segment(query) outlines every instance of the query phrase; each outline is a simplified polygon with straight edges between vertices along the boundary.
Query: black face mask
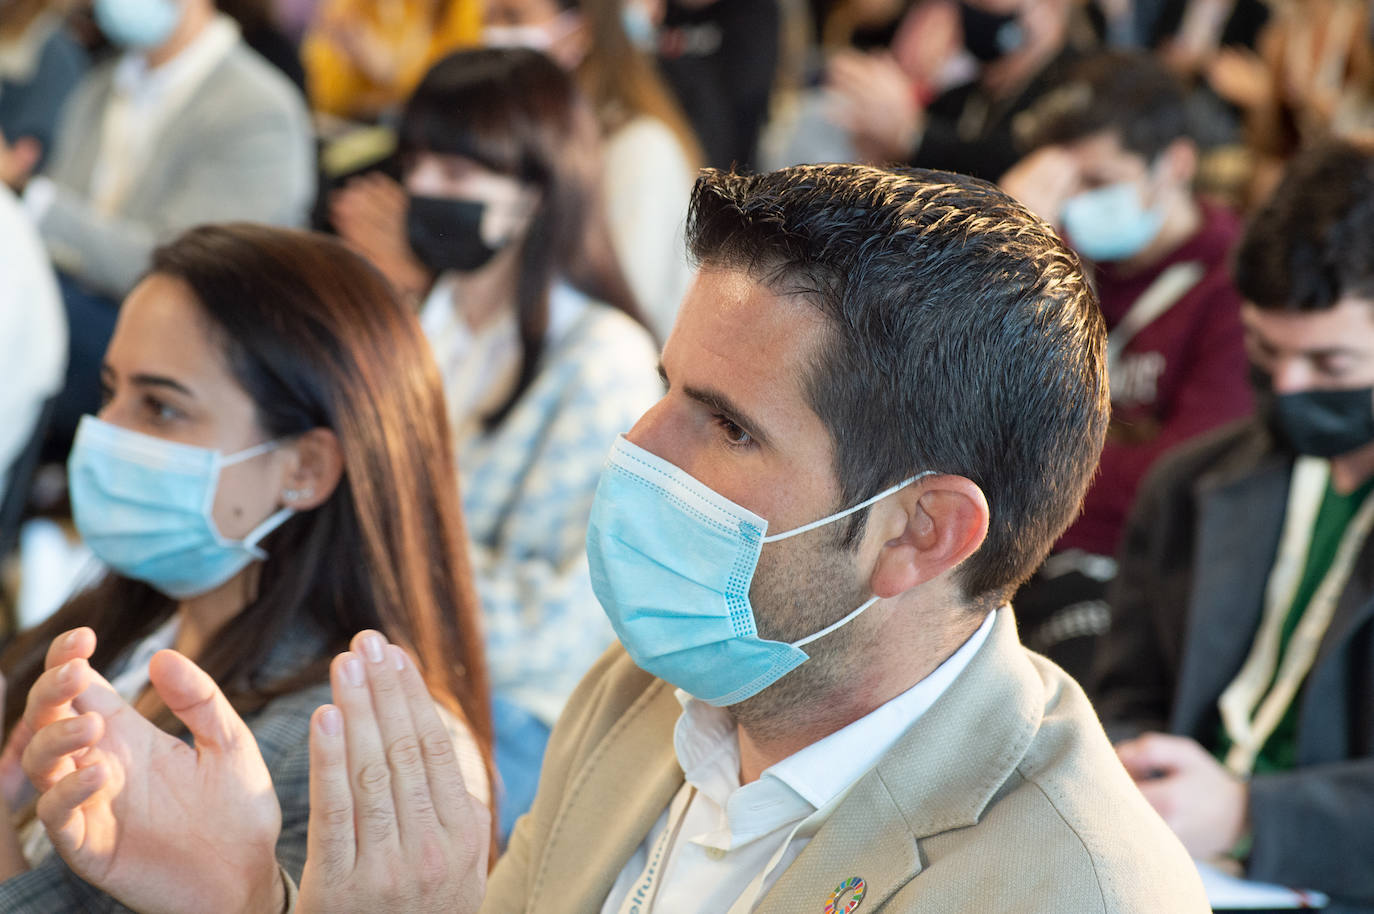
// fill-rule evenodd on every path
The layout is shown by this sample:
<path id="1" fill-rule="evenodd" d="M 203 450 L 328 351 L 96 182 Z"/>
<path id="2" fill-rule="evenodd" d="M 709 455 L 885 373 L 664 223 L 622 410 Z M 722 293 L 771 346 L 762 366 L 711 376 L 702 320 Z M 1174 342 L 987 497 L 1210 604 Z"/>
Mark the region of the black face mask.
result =
<path id="1" fill-rule="evenodd" d="M 993 13 L 961 2 L 959 6 L 965 46 L 971 55 L 983 63 L 991 63 L 1020 48 L 1024 42 L 1025 36 L 1017 15 Z"/>
<path id="2" fill-rule="evenodd" d="M 473 200 L 418 196 L 411 196 L 407 212 L 407 232 L 409 245 L 419 261 L 436 274 L 448 271 L 468 272 L 477 270 L 489 263 L 500 248 L 488 245 L 482 238 L 481 225 L 487 204 Z"/>
<path id="3" fill-rule="evenodd" d="M 1315 390 L 1289 394 L 1274 394 L 1271 376 L 1252 368 L 1252 382 L 1256 390 L 1258 412 L 1276 438 L 1296 453 L 1325 458 L 1336 457 L 1358 449 L 1374 441 L 1374 387 L 1332 390 Z"/>

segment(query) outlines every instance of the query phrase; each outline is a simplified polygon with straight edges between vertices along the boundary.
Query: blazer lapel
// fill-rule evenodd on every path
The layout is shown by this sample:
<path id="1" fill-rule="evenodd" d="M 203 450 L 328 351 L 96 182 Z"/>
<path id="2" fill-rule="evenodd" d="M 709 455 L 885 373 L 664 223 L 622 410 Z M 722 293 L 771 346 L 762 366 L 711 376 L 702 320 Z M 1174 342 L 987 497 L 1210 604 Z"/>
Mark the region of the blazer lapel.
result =
<path id="1" fill-rule="evenodd" d="M 757 914 L 822 914 L 833 892 L 850 877 L 863 878 L 867 889 L 860 910 L 875 911 L 922 870 L 919 839 L 975 824 L 1026 752 L 1043 716 L 1042 685 L 1019 642 L 1011 610 L 1002 609 L 986 642 L 961 675 L 867 775 L 852 788 L 812 840 L 765 897 Z"/>
<path id="2" fill-rule="evenodd" d="M 621 718 L 586 759 L 567 790 L 567 797 L 552 827 L 539 869 L 532 884 L 527 911 L 555 914 L 598 913 L 619 874 L 684 782 L 684 777 L 674 751 L 673 729 L 682 710 L 669 686 L 657 679 Z"/>
<path id="3" fill-rule="evenodd" d="M 1258 629 L 1269 575 L 1275 556 L 1286 512 L 1292 463 L 1277 457 L 1233 476 L 1220 474 L 1199 484 L 1193 578 L 1183 655 L 1170 729 L 1211 742 L 1217 713 L 1215 703 L 1243 665 Z"/>

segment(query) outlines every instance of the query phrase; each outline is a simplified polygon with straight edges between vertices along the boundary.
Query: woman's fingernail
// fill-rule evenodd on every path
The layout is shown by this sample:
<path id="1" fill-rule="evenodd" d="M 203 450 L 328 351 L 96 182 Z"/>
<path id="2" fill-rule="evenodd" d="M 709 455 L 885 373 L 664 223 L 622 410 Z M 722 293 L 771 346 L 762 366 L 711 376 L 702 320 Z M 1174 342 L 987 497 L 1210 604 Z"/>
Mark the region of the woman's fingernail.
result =
<path id="1" fill-rule="evenodd" d="M 72 631 L 63 638 L 63 647 L 65 650 L 69 650 L 75 647 L 78 637 L 78 631 Z"/>
<path id="2" fill-rule="evenodd" d="M 322 712 L 319 723 L 321 731 L 326 735 L 331 736 L 337 736 L 341 730 L 341 715 L 337 708 L 329 707 Z"/>
<path id="3" fill-rule="evenodd" d="M 351 656 L 344 664 L 345 678 L 348 680 L 349 684 L 355 687 L 360 687 L 364 684 L 365 678 L 365 673 L 362 662 L 356 656 Z"/>
<path id="4" fill-rule="evenodd" d="M 408 659 L 405 651 L 398 646 L 391 646 L 391 651 L 394 663 L 395 670 L 399 672 L 406 669 Z"/>
<path id="5" fill-rule="evenodd" d="M 57 682 L 60 684 L 67 684 L 71 679 L 73 675 L 75 661 L 69 661 L 58 668 L 57 675 Z"/>
<path id="6" fill-rule="evenodd" d="M 375 663 L 379 663 L 384 660 L 385 641 L 379 634 L 369 634 L 363 638 L 362 645 L 364 653 L 369 661 Z"/>

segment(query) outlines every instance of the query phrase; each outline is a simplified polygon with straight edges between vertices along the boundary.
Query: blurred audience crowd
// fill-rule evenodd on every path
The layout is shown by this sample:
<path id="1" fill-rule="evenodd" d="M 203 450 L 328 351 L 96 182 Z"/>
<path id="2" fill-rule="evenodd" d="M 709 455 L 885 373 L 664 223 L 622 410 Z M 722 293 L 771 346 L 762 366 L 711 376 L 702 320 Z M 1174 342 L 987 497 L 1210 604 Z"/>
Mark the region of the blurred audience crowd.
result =
<path id="1" fill-rule="evenodd" d="M 665 391 L 658 355 L 697 271 L 684 245 L 689 197 L 701 167 L 754 171 L 829 161 L 956 171 L 996 184 L 1060 234 L 1087 268 L 1107 330 L 1111 415 L 1105 448 L 1081 512 L 1013 601 L 1022 642 L 1059 663 L 1087 690 L 1127 770 L 1193 856 L 1258 880 L 1328 894 L 1333 911 L 1374 911 L 1374 238 L 1374 4 L 1358 0 L 0 0 L 0 546 L 5 678 L 27 689 L 41 670 L 42 634 L 90 624 L 109 647 L 96 664 L 146 716 L 166 715 L 135 668 L 161 646 L 199 652 L 266 746 L 298 831 L 279 857 L 297 878 L 304 852 L 304 757 L 284 741 L 326 659 L 356 628 L 377 627 L 404 644 L 432 644 L 425 678 L 496 818 L 496 848 L 533 800 L 550 731 L 578 681 L 615 637 L 592 588 L 584 545 L 594 497 L 610 447 Z M 272 305 L 277 228 L 308 228 L 337 236 L 326 250 L 301 249 L 321 301 L 347 301 L 372 288 L 423 334 L 360 313 L 334 326 L 307 302 Z M 17 878 L 46 855 L 29 792 L 9 782 L 0 756 L 0 793 L 17 827 L 0 838 L 0 877 Z M 232 518 L 213 485 L 259 469 L 267 452 L 295 498 Z M 277 576 L 327 577 L 321 562 L 366 567 L 348 591 L 297 592 Z M 215 312 L 208 321 L 154 301 L 144 280 L 157 259 L 168 302 L 190 295 Z M 225 602 L 222 589 L 263 553 L 264 596 Z M 325 411 L 339 423 L 331 441 L 277 445 Z M 311 527 L 299 515 L 343 485 L 348 506 Z M 210 434 L 239 411 L 264 419 L 259 435 Z M 122 527 L 109 500 L 139 485 L 142 500 Z M 57 910 L 47 886 L 5 910 Z M 146 568 L 185 561 L 206 573 L 189 581 Z M 10 692 L 3 724 L 13 747 L 22 700 Z M 243 541 L 231 568 L 207 569 L 234 536 Z M 259 650 L 246 625 L 297 647 Z M 331 273 L 330 251 L 357 255 Z M 166 494 L 149 471 L 179 479 Z M 93 595 L 122 604 L 102 616 Z"/>

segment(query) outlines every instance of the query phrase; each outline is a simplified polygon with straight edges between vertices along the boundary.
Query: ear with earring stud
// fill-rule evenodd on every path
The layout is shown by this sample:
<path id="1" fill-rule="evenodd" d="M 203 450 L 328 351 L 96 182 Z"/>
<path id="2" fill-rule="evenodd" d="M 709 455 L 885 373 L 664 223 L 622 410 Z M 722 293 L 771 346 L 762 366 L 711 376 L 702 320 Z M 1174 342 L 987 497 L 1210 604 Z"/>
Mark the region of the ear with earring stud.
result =
<path id="1" fill-rule="evenodd" d="M 284 489 L 282 495 L 284 500 L 288 503 L 292 503 L 313 497 L 314 493 L 314 489 L 308 487 L 303 489 Z"/>

